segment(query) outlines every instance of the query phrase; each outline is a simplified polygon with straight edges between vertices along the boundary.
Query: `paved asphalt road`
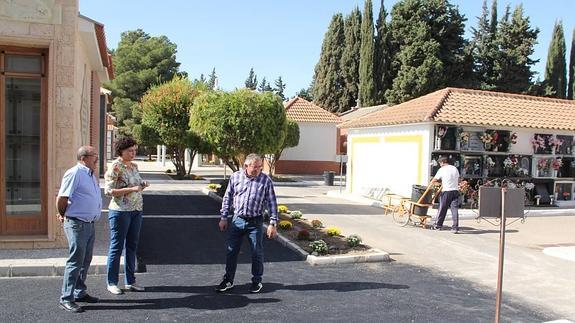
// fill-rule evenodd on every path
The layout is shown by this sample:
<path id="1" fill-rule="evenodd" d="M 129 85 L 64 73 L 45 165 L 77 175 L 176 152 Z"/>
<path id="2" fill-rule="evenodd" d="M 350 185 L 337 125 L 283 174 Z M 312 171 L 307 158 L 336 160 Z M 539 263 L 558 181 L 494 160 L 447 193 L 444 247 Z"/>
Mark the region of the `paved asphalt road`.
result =
<path id="1" fill-rule="evenodd" d="M 395 263 L 362 264 L 324 267 L 313 267 L 301 262 L 267 262 L 262 294 L 253 295 L 248 293 L 249 265 L 243 264 L 239 266 L 235 289 L 225 294 L 216 294 L 212 289 L 219 281 L 224 265 L 173 265 L 149 266 L 148 273 L 139 275 L 139 282 L 149 288 L 147 293 L 127 293 L 118 297 L 107 293 L 104 287 L 105 276 L 89 276 L 88 283 L 90 294 L 103 298 L 100 303 L 85 306 L 86 312 L 81 314 L 68 313 L 56 307 L 62 278 L 44 278 L 6 279 L 0 280 L 2 291 L 0 298 L 0 322 L 60 322 L 64 321 L 137 322 L 181 321 L 246 322 L 426 322 L 492 322 L 494 315 L 494 294 L 484 291 L 467 282 L 440 275 L 417 267 Z M 540 322 L 551 319 L 552 315 L 540 312 L 509 299 L 504 300 L 502 322 Z"/>
<path id="2" fill-rule="evenodd" d="M 166 321 L 269 322 L 273 321 L 342 322 L 493 322 L 495 293 L 468 281 L 413 265 L 396 262 L 371 264 L 356 264 L 320 267 L 313 267 L 302 261 L 293 258 L 293 252 L 272 241 L 266 243 L 267 259 L 263 293 L 255 295 L 247 293 L 250 278 L 248 265 L 245 260 L 239 265 L 235 290 L 226 294 L 216 294 L 212 288 L 220 281 L 224 267 L 222 234 L 216 230 L 217 218 L 217 203 L 198 195 L 192 195 L 182 198 L 166 195 L 147 198 L 148 215 L 142 233 L 149 245 L 144 248 L 159 253 L 170 252 L 203 254 L 201 261 L 188 262 L 189 258 L 163 265 L 148 263 L 146 273 L 138 274 L 138 282 L 148 288 L 147 292 L 114 296 L 105 291 L 105 276 L 89 276 L 88 283 L 90 294 L 103 298 L 100 303 L 87 305 L 84 314 L 66 313 L 57 306 L 62 277 L 40 277 L 0 279 L 0 322 L 37 322 L 86 321 L 115 322 Z M 541 322 L 558 317 L 547 310 L 525 305 L 511 297 L 504 297 L 502 316 L 504 322 Z M 154 208 L 168 207 L 172 216 L 154 216 Z M 171 221 L 184 221 L 174 225 L 166 225 Z"/>

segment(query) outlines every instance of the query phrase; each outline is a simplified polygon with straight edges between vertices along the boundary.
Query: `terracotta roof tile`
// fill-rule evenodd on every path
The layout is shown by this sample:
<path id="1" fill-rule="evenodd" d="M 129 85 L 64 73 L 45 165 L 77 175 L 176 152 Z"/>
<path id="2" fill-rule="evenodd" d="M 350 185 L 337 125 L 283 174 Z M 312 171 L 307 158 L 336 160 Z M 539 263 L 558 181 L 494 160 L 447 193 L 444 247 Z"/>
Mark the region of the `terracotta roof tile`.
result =
<path id="1" fill-rule="evenodd" d="M 564 130 L 575 130 L 575 101 L 487 91 L 453 88 L 446 88 L 426 95 L 341 124 L 340 128 L 358 128 L 422 122 L 427 121 L 474 125 L 519 127 Z"/>
<path id="2" fill-rule="evenodd" d="M 300 97 L 297 97 L 283 104 L 286 110 L 286 114 L 288 118 L 293 120 L 297 122 L 309 122 L 332 123 L 340 123 L 341 119 L 334 114 Z"/>

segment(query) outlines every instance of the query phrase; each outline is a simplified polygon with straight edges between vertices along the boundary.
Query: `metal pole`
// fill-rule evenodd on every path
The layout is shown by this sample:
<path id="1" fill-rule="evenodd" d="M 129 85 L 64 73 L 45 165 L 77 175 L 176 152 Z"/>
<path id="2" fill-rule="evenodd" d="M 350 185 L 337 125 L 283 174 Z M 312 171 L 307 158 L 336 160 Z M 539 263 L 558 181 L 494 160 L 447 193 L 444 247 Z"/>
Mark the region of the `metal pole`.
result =
<path id="1" fill-rule="evenodd" d="M 339 190 L 340 195 L 342 191 L 342 181 L 343 173 L 342 175 L 343 169 L 343 157 L 344 156 L 340 155 L 340 178 L 339 183 L 340 181 Z"/>
<path id="2" fill-rule="evenodd" d="M 506 188 L 501 188 L 501 211 L 500 234 L 499 254 L 498 271 L 498 276 L 496 296 L 496 302 L 495 323 L 500 323 L 500 316 L 502 296 L 503 273 L 504 261 L 505 234 L 506 221 L 505 212 L 505 194 L 507 190 Z"/>

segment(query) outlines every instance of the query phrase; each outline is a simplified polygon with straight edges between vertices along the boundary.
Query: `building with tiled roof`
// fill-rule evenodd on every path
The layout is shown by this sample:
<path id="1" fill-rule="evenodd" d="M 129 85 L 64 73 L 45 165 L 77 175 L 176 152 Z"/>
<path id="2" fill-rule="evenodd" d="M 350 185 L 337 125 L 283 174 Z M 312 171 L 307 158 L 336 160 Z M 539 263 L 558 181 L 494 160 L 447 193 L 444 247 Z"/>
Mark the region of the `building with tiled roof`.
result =
<path id="1" fill-rule="evenodd" d="M 297 122 L 300 130 L 300 138 L 298 146 L 285 149 L 275 166 L 275 173 L 282 174 L 321 174 L 325 171 L 333 171 L 339 173 L 340 165 L 336 161 L 336 155 L 339 150 L 338 144 L 339 138 L 339 131 L 337 125 L 342 122 L 338 116 L 300 97 L 297 97 L 283 104 L 286 110 L 287 118 Z"/>
<path id="2" fill-rule="evenodd" d="M 538 203 L 545 204 L 575 205 L 575 155 L 574 151 L 575 121 L 575 101 L 496 92 L 455 88 L 446 88 L 418 98 L 342 123 L 339 127 L 348 131 L 348 191 L 359 194 L 378 188 L 388 189 L 398 194 L 410 196 L 412 184 L 426 185 L 438 169 L 436 161 L 440 156 L 446 156 L 459 170 L 462 177 L 473 184 L 489 180 L 506 178 L 511 181 L 533 183 L 535 188 L 529 193 L 534 204 Z"/>

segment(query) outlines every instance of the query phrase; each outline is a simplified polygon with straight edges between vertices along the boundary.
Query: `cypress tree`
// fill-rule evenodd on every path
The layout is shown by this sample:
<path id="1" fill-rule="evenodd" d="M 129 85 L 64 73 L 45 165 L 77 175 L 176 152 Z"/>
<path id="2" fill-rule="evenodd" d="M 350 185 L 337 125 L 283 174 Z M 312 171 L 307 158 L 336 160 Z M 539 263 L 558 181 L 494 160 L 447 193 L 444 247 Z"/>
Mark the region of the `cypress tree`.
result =
<path id="1" fill-rule="evenodd" d="M 496 89 L 501 91 L 515 93 L 527 93 L 532 85 L 532 78 L 534 74 L 530 67 L 539 61 L 530 58 L 534 51 L 533 47 L 537 40 L 537 36 L 539 32 L 538 28 L 533 29 L 530 25 L 529 18 L 523 16 L 523 9 L 522 5 L 517 5 L 510 20 L 510 7 L 507 5 L 505 14 L 499 24 L 499 31 L 497 35 L 497 41 L 500 51 L 500 55 L 496 62 L 496 68 L 498 73 L 498 77 L 496 81 Z"/>
<path id="2" fill-rule="evenodd" d="M 385 103 L 385 92 L 390 89 L 393 81 L 391 70 L 391 64 L 393 57 L 393 53 L 391 45 L 391 34 L 389 28 L 389 24 L 387 21 L 387 13 L 384 6 L 384 0 L 381 0 L 380 9 L 376 23 L 376 30 L 377 34 L 375 40 L 374 68 L 375 72 L 376 96 L 376 104 Z"/>
<path id="3" fill-rule="evenodd" d="M 358 97 L 360 52 L 361 40 L 361 30 L 360 32 L 362 18 L 360 10 L 356 7 L 345 19 L 344 24 L 345 43 L 342 55 L 341 68 L 343 83 L 343 94 L 341 98 L 339 113 L 347 110 L 356 105 L 356 101 Z"/>
<path id="4" fill-rule="evenodd" d="M 575 68 L 575 30 L 574 28 L 572 35 L 572 39 L 570 52 L 569 73 L 567 96 L 568 99 L 573 99 L 574 88 L 575 86 L 574 82 Z"/>
<path id="5" fill-rule="evenodd" d="M 342 54 L 343 49 L 341 45 L 344 41 L 344 31 L 343 16 L 340 12 L 333 16 L 323 41 L 319 60 L 315 67 L 313 91 L 314 103 L 319 106 L 325 109 L 333 112 L 341 109 L 340 104 L 343 91 L 343 82 L 340 70 Z"/>
<path id="6" fill-rule="evenodd" d="M 487 0 L 483 1 L 482 14 L 478 19 L 477 28 L 472 28 L 472 49 L 474 64 L 474 80 L 478 83 L 478 87 L 482 89 L 489 90 L 495 88 L 495 83 L 498 75 L 495 69 L 496 61 L 499 53 L 496 40 L 497 34 L 497 11 L 496 0 L 493 0 L 491 10 L 491 18 L 489 18 L 489 11 L 487 8 Z"/>
<path id="7" fill-rule="evenodd" d="M 284 92 L 286 85 L 283 81 L 280 75 L 277 80 L 276 78 L 275 82 L 274 80 L 275 88 L 272 90 L 283 100 L 281 101 L 285 101 L 286 98 L 285 97 Z"/>
<path id="8" fill-rule="evenodd" d="M 366 0 L 365 2 L 363 18 L 361 24 L 361 45 L 359 71 L 359 98 L 361 106 L 371 106 L 375 104 L 375 94 L 374 71 L 374 33 L 372 5 L 371 0 Z"/>
<path id="9" fill-rule="evenodd" d="M 544 77 L 545 77 L 545 82 L 549 88 L 549 93 L 552 93 L 552 96 L 559 98 L 566 98 L 566 80 L 567 77 L 565 56 L 566 54 L 565 41 L 563 29 L 561 20 L 555 23 L 552 38 L 549 47 Z"/>

